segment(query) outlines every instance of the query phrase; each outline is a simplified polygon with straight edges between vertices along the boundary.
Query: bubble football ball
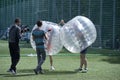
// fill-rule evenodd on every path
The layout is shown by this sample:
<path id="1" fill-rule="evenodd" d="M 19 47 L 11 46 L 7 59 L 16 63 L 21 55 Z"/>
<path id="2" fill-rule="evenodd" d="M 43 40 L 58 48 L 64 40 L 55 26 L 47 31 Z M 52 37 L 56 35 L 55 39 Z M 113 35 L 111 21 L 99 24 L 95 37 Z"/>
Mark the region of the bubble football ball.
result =
<path id="1" fill-rule="evenodd" d="M 60 53 L 58 52 L 62 49 L 63 45 L 60 37 L 60 26 L 58 24 L 51 22 L 46 21 L 42 21 L 43 25 L 42 25 L 41 29 L 45 31 L 48 36 L 48 40 L 46 42 L 45 40 L 46 53 L 49 55 L 54 55 L 58 53 Z M 34 50 L 36 50 L 36 46 L 35 43 L 32 38 L 32 34 L 30 39 L 31 43 L 31 44 Z M 37 28 L 37 25 L 35 25 L 32 30 L 32 31 Z"/>
<path id="2" fill-rule="evenodd" d="M 78 53 L 80 52 L 91 45 L 96 39 L 97 34 L 96 33 L 95 25 L 93 24 L 91 20 L 83 16 L 76 16 L 76 17 L 66 23 L 61 29 L 61 31 L 60 29 L 62 36 L 61 34 L 62 42 L 63 43 L 65 48 L 69 51 L 73 53 Z"/>

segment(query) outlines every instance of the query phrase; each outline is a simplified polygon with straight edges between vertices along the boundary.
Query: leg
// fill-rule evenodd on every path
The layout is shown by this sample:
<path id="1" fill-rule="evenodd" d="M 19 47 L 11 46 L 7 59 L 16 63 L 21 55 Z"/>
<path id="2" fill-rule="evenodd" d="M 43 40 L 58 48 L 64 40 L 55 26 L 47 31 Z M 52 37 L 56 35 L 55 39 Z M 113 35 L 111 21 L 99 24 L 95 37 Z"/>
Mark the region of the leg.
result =
<path id="1" fill-rule="evenodd" d="M 53 66 L 53 62 L 52 55 L 49 55 L 50 63 L 51 66 Z"/>
<path id="2" fill-rule="evenodd" d="M 39 49 L 36 49 L 37 55 L 37 62 L 38 62 L 37 66 L 38 66 L 41 60 L 41 54 Z M 36 67 L 37 70 L 41 70 L 41 66 L 37 69 Z"/>
<path id="3" fill-rule="evenodd" d="M 87 72 L 87 61 L 86 57 L 87 47 L 86 49 L 80 52 L 80 68 L 75 70 L 75 71 L 79 72 L 77 71 L 82 72 Z M 82 70 L 83 68 L 84 65 L 84 71 Z"/>
<path id="4" fill-rule="evenodd" d="M 52 55 L 49 55 L 50 63 L 50 67 L 51 65 L 50 71 L 56 70 L 55 69 L 53 65 L 53 60 Z"/>
<path id="5" fill-rule="evenodd" d="M 41 59 L 40 53 L 39 55 L 38 53 L 40 52 L 37 52 L 37 59 L 38 65 Z"/>
<path id="6" fill-rule="evenodd" d="M 80 58 L 81 61 L 80 68 L 83 68 L 83 64 L 86 70 L 87 66 L 87 63 L 86 54 L 81 54 L 80 56 L 81 60 Z"/>
<path id="7" fill-rule="evenodd" d="M 84 55 L 80 54 L 80 69 L 82 69 L 84 64 L 83 56 Z"/>
<path id="8" fill-rule="evenodd" d="M 12 59 L 12 63 L 11 67 L 16 73 L 16 65 L 18 64 L 20 57 L 20 50 L 19 45 L 15 43 L 13 46 L 13 50 Z"/>
<path id="9" fill-rule="evenodd" d="M 44 50 L 42 49 L 36 49 L 37 51 L 37 56 L 39 61 L 37 62 L 39 62 L 37 67 L 36 68 L 37 71 L 41 71 L 43 69 L 41 67 L 44 62 L 46 58 L 46 54 Z"/>
<path id="10" fill-rule="evenodd" d="M 84 55 L 80 54 L 80 67 L 77 69 L 74 70 L 77 72 L 82 72 L 83 64 L 84 66 L 83 56 Z"/>
<path id="11" fill-rule="evenodd" d="M 10 70 L 12 70 L 14 61 L 14 49 L 12 43 L 9 43 L 9 48 L 11 59 L 11 65 Z"/>

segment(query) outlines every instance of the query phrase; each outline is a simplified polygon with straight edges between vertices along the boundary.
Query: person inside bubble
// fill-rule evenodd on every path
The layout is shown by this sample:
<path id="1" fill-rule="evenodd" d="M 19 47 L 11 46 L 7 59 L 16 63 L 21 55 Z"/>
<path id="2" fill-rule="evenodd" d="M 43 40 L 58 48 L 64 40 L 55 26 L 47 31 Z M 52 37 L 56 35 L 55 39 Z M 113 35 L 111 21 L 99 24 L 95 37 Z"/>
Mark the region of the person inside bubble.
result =
<path id="1" fill-rule="evenodd" d="M 80 52 L 80 67 L 78 69 L 75 69 L 76 72 L 83 72 L 83 73 L 86 73 L 88 71 L 88 68 L 87 68 L 87 57 L 86 57 L 86 54 L 87 54 L 87 49 L 88 47 L 83 50 Z M 74 29 L 73 29 L 76 34 L 75 36 L 77 37 L 77 39 L 79 41 L 79 40 L 82 40 L 79 43 L 84 42 L 84 44 L 83 43 L 81 47 L 87 46 L 86 45 L 88 45 L 87 42 L 81 31 L 84 29 L 80 28 L 77 27 L 78 24 L 80 26 L 78 23 L 77 24 L 74 24 Z M 84 69 L 83 69 L 83 66 L 84 66 Z M 80 31 L 81 30 L 81 31 Z"/>
<path id="2" fill-rule="evenodd" d="M 49 53 L 51 49 L 51 46 L 52 36 L 54 32 L 50 27 L 46 33 L 49 38 L 46 44 L 47 44 L 47 51 L 49 56 L 50 62 L 50 71 L 54 71 L 55 69 L 55 67 L 53 65 L 53 61 L 52 54 Z"/>
<path id="3" fill-rule="evenodd" d="M 80 67 L 77 69 L 75 69 L 76 72 L 80 72 L 85 73 L 88 71 L 87 64 L 87 56 L 86 58 L 87 50 L 89 48 L 86 48 L 80 52 Z M 84 69 L 83 67 L 84 65 Z"/>
<path id="4" fill-rule="evenodd" d="M 48 55 L 49 53 L 50 64 L 50 71 L 54 71 L 55 69 L 54 65 L 53 64 L 53 59 L 52 54 L 50 54 L 49 52 L 51 48 L 51 44 L 50 44 L 52 39 L 53 38 L 49 36 L 52 36 L 52 34 L 55 32 L 51 29 L 52 28 L 48 29 L 47 34 L 49 37 L 49 41 L 48 41 L 47 45 Z M 62 18 L 58 25 L 63 26 L 65 23 L 63 19 Z"/>
<path id="5" fill-rule="evenodd" d="M 63 26 L 65 23 L 63 19 L 62 18 L 58 25 Z"/>

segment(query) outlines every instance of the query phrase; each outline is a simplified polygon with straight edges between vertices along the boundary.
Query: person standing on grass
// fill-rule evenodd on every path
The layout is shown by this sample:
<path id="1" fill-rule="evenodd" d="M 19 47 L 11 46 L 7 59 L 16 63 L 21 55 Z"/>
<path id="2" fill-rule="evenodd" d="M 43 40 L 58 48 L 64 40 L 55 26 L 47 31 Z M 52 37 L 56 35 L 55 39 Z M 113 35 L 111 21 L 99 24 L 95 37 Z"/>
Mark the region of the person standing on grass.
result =
<path id="1" fill-rule="evenodd" d="M 87 52 L 87 48 L 83 50 L 80 52 L 80 67 L 74 71 L 79 72 L 87 73 L 86 72 L 88 71 L 87 64 L 87 60 L 86 56 Z M 83 69 L 83 67 L 84 67 L 84 68 Z"/>
<path id="2" fill-rule="evenodd" d="M 9 48 L 11 59 L 11 64 L 10 69 L 6 72 L 11 72 L 12 74 L 16 74 L 16 65 L 18 64 L 20 57 L 20 51 L 19 44 L 19 40 L 21 37 L 21 32 L 20 34 L 21 31 L 19 25 L 20 27 L 21 21 L 18 17 L 17 20 L 16 18 L 14 22 L 15 24 L 14 25 L 10 27 L 9 34 L 9 41 L 8 39 Z"/>
<path id="3" fill-rule="evenodd" d="M 55 69 L 55 67 L 53 65 L 53 59 L 52 54 L 49 54 L 50 64 L 51 68 L 50 66 L 50 71 L 54 71 Z M 61 19 L 61 22 L 60 20 L 59 25 L 63 26 L 65 23 L 63 19 Z M 50 44 L 49 43 L 51 42 L 48 42 L 48 47 L 47 45 L 48 49 L 49 51 L 50 49 Z M 54 32 L 50 29 L 48 32 L 49 35 L 50 31 L 52 33 Z M 51 36 L 51 38 L 52 38 L 52 37 Z"/>
<path id="4" fill-rule="evenodd" d="M 49 52 L 51 49 L 51 44 L 52 36 L 54 32 L 52 29 L 48 29 L 48 31 L 46 33 L 49 38 L 48 42 L 47 43 L 47 49 L 49 57 L 50 63 L 50 71 L 54 71 L 55 69 L 53 65 L 53 59 L 52 54 L 49 53 Z"/>
<path id="5" fill-rule="evenodd" d="M 41 21 L 37 21 L 37 27 L 34 31 L 33 29 L 32 36 L 32 37 L 35 42 L 36 48 L 37 57 L 38 61 L 38 65 L 37 65 L 36 69 L 34 69 L 35 74 L 37 75 L 39 73 L 43 74 L 44 73 L 42 69 L 42 67 L 41 67 L 44 62 L 46 58 L 46 55 L 44 43 L 45 38 L 47 41 L 47 36 L 43 30 L 41 29 L 42 23 Z"/>

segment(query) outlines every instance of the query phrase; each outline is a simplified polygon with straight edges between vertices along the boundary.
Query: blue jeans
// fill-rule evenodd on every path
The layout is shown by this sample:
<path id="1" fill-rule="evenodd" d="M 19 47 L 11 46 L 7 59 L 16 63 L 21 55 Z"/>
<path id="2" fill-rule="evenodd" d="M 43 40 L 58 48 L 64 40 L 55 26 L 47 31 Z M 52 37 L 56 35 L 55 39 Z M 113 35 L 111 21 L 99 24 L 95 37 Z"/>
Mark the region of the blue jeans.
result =
<path id="1" fill-rule="evenodd" d="M 44 48 L 36 48 L 37 56 L 38 64 L 36 68 L 37 72 L 38 71 L 42 70 L 42 67 L 41 67 L 44 62 L 46 58 L 46 53 Z"/>

